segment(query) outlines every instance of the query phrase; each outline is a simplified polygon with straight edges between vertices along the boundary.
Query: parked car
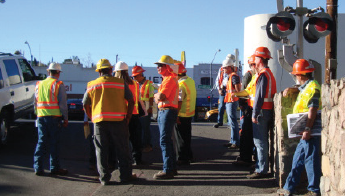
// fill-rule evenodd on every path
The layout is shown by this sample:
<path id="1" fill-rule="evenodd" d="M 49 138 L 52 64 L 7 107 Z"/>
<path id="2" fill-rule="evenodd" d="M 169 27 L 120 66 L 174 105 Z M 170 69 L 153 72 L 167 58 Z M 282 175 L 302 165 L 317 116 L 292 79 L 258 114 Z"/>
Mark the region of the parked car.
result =
<path id="1" fill-rule="evenodd" d="M 84 118 L 84 113 L 82 99 L 68 99 L 67 102 L 68 109 L 68 113 L 69 119 L 77 119 L 79 120 Z"/>
<path id="2" fill-rule="evenodd" d="M 4 53 L 0 52 L 0 119 L 0 145 L 6 144 L 11 123 L 15 120 L 26 115 L 33 113 L 34 109 L 34 101 L 35 85 L 37 81 L 45 78 L 45 76 L 37 76 L 31 66 L 23 56 L 19 55 L 14 55 L 10 53 Z"/>

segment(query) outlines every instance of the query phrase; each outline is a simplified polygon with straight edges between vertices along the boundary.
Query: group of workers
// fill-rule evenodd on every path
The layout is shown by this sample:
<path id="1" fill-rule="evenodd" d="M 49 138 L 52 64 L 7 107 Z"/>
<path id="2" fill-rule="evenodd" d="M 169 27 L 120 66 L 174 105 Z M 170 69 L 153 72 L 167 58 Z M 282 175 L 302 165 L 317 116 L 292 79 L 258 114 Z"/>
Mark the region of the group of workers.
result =
<path id="1" fill-rule="evenodd" d="M 150 119 L 152 114 L 153 100 L 158 106 L 158 123 L 163 162 L 163 169 L 154 175 L 153 179 L 172 179 L 177 173 L 177 164 L 189 165 L 193 158 L 191 147 L 191 126 L 192 118 L 195 114 L 196 91 L 194 80 L 186 75 L 186 69 L 182 62 L 176 61 L 168 55 L 163 55 L 156 64 L 158 73 L 162 75 L 163 80 L 156 94 L 153 93 L 152 81 L 146 80 L 143 74 L 145 70 L 137 65 L 132 70 L 133 81 L 128 74 L 128 65 L 121 61 L 116 64 L 113 77 L 113 67 L 107 59 L 98 60 L 96 71 L 100 74 L 98 78 L 89 82 L 83 100 L 84 110 L 94 124 L 93 141 L 96 149 L 97 167 L 101 184 L 108 185 L 113 171 L 109 168 L 113 162 L 117 162 L 120 173 L 120 182 L 126 182 L 136 179 L 136 174 L 132 173 L 132 164 L 142 164 L 141 155 L 142 147 L 148 151 L 152 150 L 150 138 Z M 219 94 L 219 112 L 218 121 L 215 128 L 223 125 L 224 107 L 227 112 L 231 134 L 230 141 L 225 145 L 230 148 L 240 148 L 240 155 L 235 163 L 240 164 L 252 162 L 252 155 L 255 154 L 255 171 L 246 177 L 250 179 L 264 178 L 268 177 L 269 168 L 268 153 L 268 136 L 269 130 L 273 125 L 273 98 L 276 92 L 276 80 L 267 63 L 272 57 L 267 47 L 258 47 L 248 61 L 250 69 L 245 75 L 241 84 L 234 61 L 233 55 L 228 55 L 222 64 L 221 71 L 217 78 Z M 310 135 L 316 115 L 317 110 L 321 109 L 320 92 L 320 85 L 312 78 L 313 66 L 303 59 L 298 59 L 293 66 L 293 73 L 301 86 L 297 88 L 288 88 L 283 91 L 284 96 L 299 92 L 294 108 L 293 113 L 308 112 L 308 119 L 304 130 L 300 130 L 302 137 L 294 155 L 292 169 L 286 181 L 284 189 L 279 189 L 278 193 L 286 195 L 292 194 L 299 180 L 302 169 L 306 168 L 309 183 L 308 190 L 315 195 L 321 194 L 319 187 L 321 172 L 319 151 L 321 138 Z M 52 175 L 66 175 L 69 171 L 60 167 L 59 158 L 59 136 L 61 127 L 68 125 L 66 94 L 63 83 L 58 80 L 61 72 L 61 66 L 55 62 L 48 66 L 48 78 L 36 83 L 35 106 L 37 115 L 38 141 L 34 157 L 34 167 L 36 175 L 44 175 L 43 164 L 43 156 L 46 150 L 48 139 L 50 142 L 50 171 Z M 241 109 L 241 134 L 237 121 L 236 111 L 239 105 Z M 174 150 L 173 135 L 175 135 L 177 157 Z M 178 72 L 174 71 L 173 66 L 178 67 Z M 247 100 L 239 99 L 247 96 Z"/>

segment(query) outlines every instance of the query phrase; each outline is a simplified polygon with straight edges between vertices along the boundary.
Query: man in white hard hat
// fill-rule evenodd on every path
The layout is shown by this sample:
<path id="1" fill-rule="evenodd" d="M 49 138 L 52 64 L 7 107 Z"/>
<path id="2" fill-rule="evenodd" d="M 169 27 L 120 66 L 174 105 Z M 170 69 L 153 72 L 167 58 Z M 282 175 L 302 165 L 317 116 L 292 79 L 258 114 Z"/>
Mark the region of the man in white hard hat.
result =
<path id="1" fill-rule="evenodd" d="M 58 80 L 62 71 L 61 69 L 61 65 L 57 63 L 51 63 L 47 70 L 49 76 L 45 80 L 36 82 L 35 99 L 35 111 L 37 115 L 38 140 L 34 156 L 34 167 L 36 175 L 40 176 L 45 175 L 43 163 L 48 143 L 50 143 L 50 173 L 53 175 L 66 175 L 69 171 L 60 167 L 59 150 L 61 127 L 67 127 L 68 122 L 67 96 L 63 82 Z"/>
<path id="2" fill-rule="evenodd" d="M 113 67 L 107 59 L 102 59 L 97 62 L 97 67 L 95 71 L 99 73 L 99 78 L 88 83 L 87 90 L 84 95 L 83 102 L 84 110 L 91 119 L 94 124 L 94 142 L 96 147 L 97 167 L 99 174 L 99 179 L 102 185 L 110 185 L 111 173 L 108 166 L 109 148 L 111 145 L 115 146 L 116 153 L 119 164 L 120 176 L 121 182 L 127 182 L 136 179 L 136 175 L 132 173 L 132 168 L 131 157 L 129 147 L 129 135 L 128 124 L 132 115 L 134 104 L 133 96 L 127 84 L 120 78 L 116 78 L 112 76 L 112 69 Z M 129 103 L 127 107 L 126 101 Z"/>
<path id="3" fill-rule="evenodd" d="M 225 71 L 225 72 L 229 77 L 229 79 L 226 88 L 226 94 L 224 100 L 226 104 L 226 111 L 228 116 L 229 128 L 231 128 L 231 135 L 230 140 L 228 144 L 224 144 L 229 148 L 238 148 L 240 144 L 239 131 L 239 129 L 237 119 L 238 98 L 236 97 L 232 97 L 232 94 L 240 91 L 241 87 L 240 79 L 236 72 L 237 68 L 235 65 L 233 60 L 231 59 L 226 58 L 222 63 L 222 67 Z"/>

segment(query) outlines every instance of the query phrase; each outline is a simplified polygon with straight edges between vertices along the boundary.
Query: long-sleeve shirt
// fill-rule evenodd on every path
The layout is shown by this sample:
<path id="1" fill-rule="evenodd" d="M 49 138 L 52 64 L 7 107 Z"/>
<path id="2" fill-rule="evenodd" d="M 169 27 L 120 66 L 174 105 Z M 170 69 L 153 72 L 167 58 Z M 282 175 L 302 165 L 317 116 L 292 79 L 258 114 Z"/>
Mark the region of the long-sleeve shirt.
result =
<path id="1" fill-rule="evenodd" d="M 227 83 L 229 79 L 229 75 L 224 72 L 223 73 L 223 79 L 221 83 L 221 86 L 219 86 L 219 79 L 221 75 L 221 67 L 218 72 L 218 74 L 215 81 L 214 88 L 212 89 L 216 89 L 218 90 L 222 89 L 222 90 L 226 88 Z"/>
<path id="2" fill-rule="evenodd" d="M 266 92 L 266 88 L 268 84 L 268 80 L 265 74 L 261 74 L 258 79 L 256 85 L 256 90 L 254 102 L 253 109 L 252 117 L 255 118 L 257 118 L 260 113 L 262 106 L 263 105 Z"/>

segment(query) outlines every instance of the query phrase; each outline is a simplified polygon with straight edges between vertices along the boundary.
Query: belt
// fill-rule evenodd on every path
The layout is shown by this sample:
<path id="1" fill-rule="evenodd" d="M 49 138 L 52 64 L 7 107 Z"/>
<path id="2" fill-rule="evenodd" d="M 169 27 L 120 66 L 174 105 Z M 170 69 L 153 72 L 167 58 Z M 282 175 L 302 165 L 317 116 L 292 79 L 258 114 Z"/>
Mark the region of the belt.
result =
<path id="1" fill-rule="evenodd" d="M 177 110 L 177 108 L 171 107 L 165 107 L 163 108 L 159 108 L 160 111 L 168 110 L 172 109 L 173 110 Z"/>

